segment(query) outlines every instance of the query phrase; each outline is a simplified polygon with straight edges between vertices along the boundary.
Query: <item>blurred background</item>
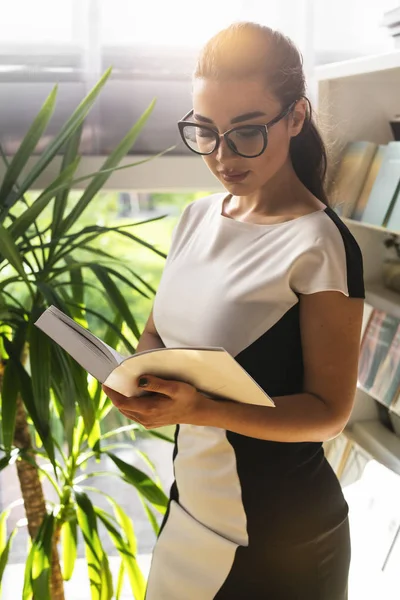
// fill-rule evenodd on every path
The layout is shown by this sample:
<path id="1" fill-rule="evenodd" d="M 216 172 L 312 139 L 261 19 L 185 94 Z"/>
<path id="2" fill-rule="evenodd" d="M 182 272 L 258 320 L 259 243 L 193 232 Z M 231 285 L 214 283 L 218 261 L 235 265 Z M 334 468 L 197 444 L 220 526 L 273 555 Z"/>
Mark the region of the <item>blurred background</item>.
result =
<path id="1" fill-rule="evenodd" d="M 346 60 L 393 52 L 400 37 L 393 37 L 384 23 L 384 14 L 399 6 L 399 0 L 217 0 L 203 0 L 198 3 L 176 0 L 0 0 L 0 143 L 6 155 L 13 155 L 55 83 L 59 87 L 57 105 L 49 127 L 34 152 L 39 155 L 79 103 L 107 69 L 112 66 L 112 74 L 84 125 L 80 148 L 83 157 L 76 175 L 95 172 L 155 97 L 157 106 L 123 164 L 159 153 L 173 146 L 167 155 L 140 167 L 116 172 L 109 179 L 89 211 L 80 217 L 79 226 L 139 222 L 165 215 L 165 218 L 140 225 L 140 237 L 163 252 L 167 252 L 172 230 L 183 207 L 196 198 L 221 189 L 199 158 L 191 154 L 179 140 L 176 123 L 191 107 L 191 76 L 199 49 L 206 40 L 220 29 L 237 20 L 252 20 L 281 30 L 295 41 L 303 55 L 310 100 L 317 101 L 316 67 Z M 354 536 L 357 555 L 351 574 L 351 600 L 377 598 L 376 591 L 371 592 L 372 580 L 364 579 L 365 569 L 378 570 L 374 582 L 379 581 L 379 567 L 363 559 L 361 539 L 364 522 L 370 517 L 368 501 L 374 503 L 373 490 L 378 486 L 399 492 L 398 479 L 370 465 L 362 482 L 348 489 L 348 497 L 359 509 L 354 520 Z M 129 238 L 102 238 L 101 247 L 129 261 L 148 284 L 156 288 L 165 262 L 160 256 L 132 243 Z M 140 552 L 146 572 L 155 537 L 139 503 L 117 485 L 113 490 L 135 522 Z M 166 491 L 172 481 L 171 446 L 155 440 L 143 440 L 141 448 L 151 456 Z M 6 599 L 15 600 L 19 565 L 26 559 L 26 538 L 20 536 L 13 547 L 11 565 L 6 574 L 3 589 Z M 16 475 L 8 470 L 0 478 L 0 510 L 16 499 L 19 493 Z M 26 196 L 30 204 L 52 182 L 62 160 L 61 155 L 38 179 Z M 139 326 L 143 327 L 151 307 L 151 300 L 135 295 L 128 288 L 125 293 Z M 66 589 L 71 600 L 89 598 L 83 566 Z M 400 598 L 400 580 L 396 589 L 391 581 L 379 596 L 382 600 Z M 82 194 L 83 182 L 69 196 L 68 203 L 71 208 Z M 102 333 L 101 324 L 93 317 L 89 324 L 100 337 Z M 109 460 L 102 468 L 111 470 L 113 466 Z M 127 461 L 133 459 L 128 450 L 124 455 Z M 49 220 L 49 213 L 43 213 L 43 223 Z M 14 522 L 23 517 L 16 510 Z M 0 164 L 0 181 L 5 170 Z M 90 289 L 85 302 L 90 305 Z M 105 310 L 105 306 L 97 305 L 96 310 Z"/>
<path id="2" fill-rule="evenodd" d="M 178 142 L 176 123 L 190 108 L 190 76 L 194 67 L 197 51 L 209 37 L 235 20 L 253 20 L 282 30 L 295 41 L 303 54 L 311 98 L 313 94 L 313 70 L 315 66 L 390 50 L 394 42 L 382 24 L 383 14 L 397 4 L 396 0 L 245 0 L 203 0 L 199 4 L 175 0 L 166 1 L 110 0 L 2 0 L 0 27 L 0 128 L 3 146 L 9 154 L 14 151 L 31 121 L 55 82 L 59 84 L 59 102 L 49 135 L 58 128 L 85 93 L 108 67 L 113 66 L 112 78 L 102 94 L 83 136 L 81 150 L 87 157 L 107 154 L 155 96 L 158 102 L 151 121 L 133 150 L 135 154 L 157 153 Z M 171 152 L 176 155 L 187 154 L 182 144 Z M 41 151 L 48 140 L 44 139 L 37 152 Z"/>

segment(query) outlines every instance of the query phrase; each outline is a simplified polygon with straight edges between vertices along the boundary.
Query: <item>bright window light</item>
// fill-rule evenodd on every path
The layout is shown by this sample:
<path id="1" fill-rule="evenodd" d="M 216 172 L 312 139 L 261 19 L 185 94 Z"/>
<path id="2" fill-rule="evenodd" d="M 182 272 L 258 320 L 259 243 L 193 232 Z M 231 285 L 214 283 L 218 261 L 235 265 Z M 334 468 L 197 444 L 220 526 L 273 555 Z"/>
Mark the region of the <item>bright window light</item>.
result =
<path id="1" fill-rule="evenodd" d="M 73 39 L 73 21 L 72 17 L 73 5 L 73 0 L 16 0 L 6 1 L 1 2 L 0 21 L 0 44 L 7 43 L 28 44 L 33 43 L 70 43 Z"/>
<path id="2" fill-rule="evenodd" d="M 199 46 L 220 29 L 243 17 L 243 0 L 203 0 L 196 5 L 185 0 L 179 0 L 136 2 L 129 0 L 101 0 L 101 40 L 104 45 L 165 45 Z"/>

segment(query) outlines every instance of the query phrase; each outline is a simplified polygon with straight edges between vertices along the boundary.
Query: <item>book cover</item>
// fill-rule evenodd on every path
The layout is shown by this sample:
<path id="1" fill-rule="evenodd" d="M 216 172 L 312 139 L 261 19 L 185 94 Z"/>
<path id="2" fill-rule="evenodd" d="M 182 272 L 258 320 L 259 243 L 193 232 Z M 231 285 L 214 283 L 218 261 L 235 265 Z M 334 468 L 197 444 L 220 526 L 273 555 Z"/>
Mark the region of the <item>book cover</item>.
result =
<path id="1" fill-rule="evenodd" d="M 360 343 L 361 345 L 363 339 L 369 323 L 373 315 L 375 309 L 369 304 L 365 301 L 364 303 L 363 312 L 362 326 L 361 328 Z"/>
<path id="2" fill-rule="evenodd" d="M 389 416 L 393 427 L 396 433 L 400 436 L 400 388 L 396 396 L 389 407 Z"/>
<path id="3" fill-rule="evenodd" d="M 366 206 L 360 221 L 370 224 L 380 226 L 388 226 L 388 219 L 393 205 L 395 201 L 400 178 L 400 142 L 390 142 L 385 149 L 381 166 L 373 186 Z"/>
<path id="4" fill-rule="evenodd" d="M 400 326 L 399 324 L 395 335 L 385 358 L 378 369 L 378 371 L 373 385 L 371 389 L 371 394 L 383 404 L 389 407 L 395 398 L 400 386 Z"/>
<path id="5" fill-rule="evenodd" d="M 373 385 L 379 368 L 386 356 L 398 328 L 399 320 L 383 311 L 375 310 L 372 315 L 367 328 L 365 332 L 361 348 L 359 363 L 358 383 L 364 389 L 369 392 Z"/>
<path id="6" fill-rule="evenodd" d="M 396 115 L 391 121 L 390 119 L 390 126 L 393 134 L 394 140 L 399 141 L 400 141 L 400 115 Z M 400 24 L 399 26 L 399 40 L 400 38 Z"/>
<path id="7" fill-rule="evenodd" d="M 379 146 L 374 156 L 359 197 L 354 208 L 351 218 L 358 221 L 361 221 L 364 212 L 370 195 L 377 176 L 382 164 L 383 159 L 386 148 L 386 145 L 379 145 Z"/>
<path id="8" fill-rule="evenodd" d="M 377 150 L 377 144 L 366 141 L 355 141 L 347 144 L 342 155 L 336 174 L 331 184 L 329 192 L 339 214 L 344 217 L 350 216 L 359 197 L 370 167 L 372 161 Z"/>
<path id="9" fill-rule="evenodd" d="M 391 230 L 396 232 L 400 231 L 400 169 L 399 167 L 398 179 L 393 201 L 391 205 L 387 219 L 385 224 L 387 228 Z M 400 141 L 394 143 L 398 144 L 399 150 L 399 156 L 398 161 L 400 164 Z"/>

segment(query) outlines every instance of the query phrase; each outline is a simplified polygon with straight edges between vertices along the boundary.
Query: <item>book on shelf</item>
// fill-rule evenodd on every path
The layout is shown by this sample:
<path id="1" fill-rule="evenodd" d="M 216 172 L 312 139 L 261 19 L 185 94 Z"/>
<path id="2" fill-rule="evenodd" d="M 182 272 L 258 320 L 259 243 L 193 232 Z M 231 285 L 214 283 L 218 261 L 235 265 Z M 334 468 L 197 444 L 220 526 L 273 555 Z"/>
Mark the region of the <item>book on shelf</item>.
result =
<path id="1" fill-rule="evenodd" d="M 346 430 L 335 438 L 323 444 L 325 456 L 336 475 L 343 488 L 354 483 L 360 479 L 369 460 L 369 458 L 363 450 L 352 438 Z"/>
<path id="2" fill-rule="evenodd" d="M 212 397 L 263 406 L 274 406 L 273 401 L 253 379 L 225 349 L 217 347 L 202 347 L 160 348 L 137 353 L 126 358 L 54 306 L 50 306 L 34 324 L 72 356 L 83 368 L 100 382 L 126 396 L 145 395 L 142 389 L 138 387 L 137 382 L 141 375 L 151 375 L 166 379 L 183 381 L 192 384 L 200 391 Z"/>
<path id="3" fill-rule="evenodd" d="M 383 404 L 389 407 L 395 399 L 400 387 L 400 323 L 385 358 L 379 366 L 374 382 L 371 388 L 371 394 Z"/>
<path id="4" fill-rule="evenodd" d="M 357 443 L 349 440 L 349 445 L 347 449 L 347 455 L 342 456 L 342 461 L 337 472 L 337 476 L 342 487 L 343 488 L 354 484 L 362 478 L 365 469 L 369 461 L 369 457 Z"/>
<path id="5" fill-rule="evenodd" d="M 333 203 L 336 207 L 337 212 L 343 217 L 350 217 L 357 202 L 378 146 L 374 143 L 366 141 L 354 141 L 348 143 L 344 149 L 337 171 L 330 185 L 329 193 L 333 198 Z"/>
<path id="6" fill-rule="evenodd" d="M 379 368 L 385 359 L 393 340 L 399 325 L 399 320 L 384 311 L 374 310 L 370 319 L 362 340 L 359 362 L 358 382 L 360 387 L 368 392 L 370 391 L 373 385 Z"/>
<path id="7" fill-rule="evenodd" d="M 393 414 L 397 416 L 398 420 L 397 421 L 400 430 L 400 421 L 399 423 L 400 417 L 400 385 L 399 387 L 394 398 L 391 403 L 389 407 L 389 414 Z M 400 431 L 399 434 L 400 436 Z"/>
<path id="8" fill-rule="evenodd" d="M 363 311 L 363 315 L 361 331 L 361 342 L 362 342 L 364 335 L 372 316 L 374 311 L 374 307 L 366 302 L 364 302 Z"/>
<path id="9" fill-rule="evenodd" d="M 390 121 L 390 125 L 392 130 L 393 136 L 395 141 L 400 141 L 400 114 L 398 114 L 393 117 Z M 399 30 L 399 37 L 400 35 L 400 25 L 398 26 Z"/>
<path id="10" fill-rule="evenodd" d="M 374 184 L 381 166 L 386 149 L 386 145 L 381 144 L 377 149 L 372 161 L 360 194 L 358 198 L 351 216 L 352 220 L 361 221 L 364 212 Z"/>
<path id="11" fill-rule="evenodd" d="M 373 225 L 390 227 L 389 220 L 400 218 L 398 211 L 393 210 L 396 200 L 398 192 L 400 177 L 400 142 L 393 141 L 389 143 L 385 149 L 382 160 L 381 166 L 375 180 L 364 211 L 360 221 Z"/>
<path id="12" fill-rule="evenodd" d="M 395 192 L 395 199 L 390 208 L 388 216 L 385 224 L 387 228 L 395 232 L 400 231 L 400 168 L 399 170 L 399 174 L 396 191 Z M 400 150 L 399 152 L 399 165 L 400 163 Z M 400 142 L 396 142 L 400 146 Z"/>
<path id="13" fill-rule="evenodd" d="M 400 437 L 400 389 L 397 396 L 390 406 L 388 413 L 391 425 L 395 434 Z"/>
<path id="14" fill-rule="evenodd" d="M 324 453 L 326 458 L 330 464 L 336 475 L 341 473 L 348 458 L 352 444 L 351 440 L 346 435 L 343 434 L 323 443 Z"/>

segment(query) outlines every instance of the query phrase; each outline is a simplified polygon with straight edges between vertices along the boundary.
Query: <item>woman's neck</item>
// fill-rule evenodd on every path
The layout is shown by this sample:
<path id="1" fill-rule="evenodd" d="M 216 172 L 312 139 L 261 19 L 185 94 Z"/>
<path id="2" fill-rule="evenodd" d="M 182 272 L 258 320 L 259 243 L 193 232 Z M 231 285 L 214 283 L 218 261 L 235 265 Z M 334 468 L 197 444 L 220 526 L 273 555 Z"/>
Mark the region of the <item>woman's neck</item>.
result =
<path id="1" fill-rule="evenodd" d="M 228 201 L 230 205 L 225 207 L 233 218 L 245 218 L 250 215 L 270 216 L 271 217 L 300 216 L 320 209 L 324 207 L 323 203 L 314 196 L 310 192 L 299 179 L 296 174 L 290 161 L 288 161 L 276 175 L 263 186 L 247 196 L 232 196 Z"/>

